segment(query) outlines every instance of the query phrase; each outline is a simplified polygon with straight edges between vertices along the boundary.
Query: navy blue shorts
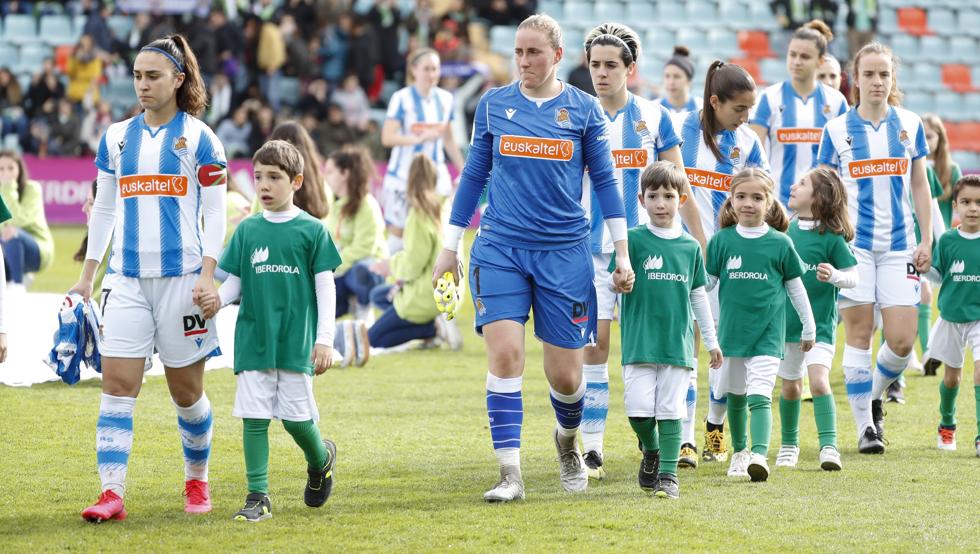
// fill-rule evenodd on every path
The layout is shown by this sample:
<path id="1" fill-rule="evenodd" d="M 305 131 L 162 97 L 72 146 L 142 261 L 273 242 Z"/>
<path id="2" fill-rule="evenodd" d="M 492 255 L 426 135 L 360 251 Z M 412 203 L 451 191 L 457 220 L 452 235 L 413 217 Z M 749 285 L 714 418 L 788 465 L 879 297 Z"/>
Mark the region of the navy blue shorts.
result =
<path id="1" fill-rule="evenodd" d="M 470 290 L 476 313 L 475 325 L 477 333 L 482 333 L 483 325 L 502 320 L 512 320 L 522 324 L 526 323 L 533 308 L 535 334 L 541 341 L 563 348 L 579 348 L 594 342 L 596 327 L 596 293 L 593 282 L 594 275 L 591 251 L 587 239 L 569 248 L 549 250 L 535 250 L 511 247 L 493 242 L 479 235 L 473 244 L 469 269 Z"/>

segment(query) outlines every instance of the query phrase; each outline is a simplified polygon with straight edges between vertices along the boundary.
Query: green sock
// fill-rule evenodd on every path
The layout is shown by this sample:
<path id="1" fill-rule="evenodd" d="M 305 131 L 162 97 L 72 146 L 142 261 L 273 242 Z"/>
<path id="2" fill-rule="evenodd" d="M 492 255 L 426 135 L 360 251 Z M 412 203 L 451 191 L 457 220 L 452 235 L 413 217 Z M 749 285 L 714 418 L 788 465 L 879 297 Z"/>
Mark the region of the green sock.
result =
<path id="1" fill-rule="evenodd" d="M 283 425 L 286 431 L 292 436 L 294 440 L 304 453 L 307 462 L 310 468 L 319 469 L 324 467 L 328 461 L 328 454 L 321 437 L 319 430 L 314 421 L 310 420 L 300 422 L 283 420 Z"/>
<path id="2" fill-rule="evenodd" d="M 249 493 L 254 492 L 268 494 L 268 468 L 269 450 L 268 431 L 270 420 L 266 419 L 260 419 L 244 418 L 243 423 L 243 445 Z"/>
<path id="3" fill-rule="evenodd" d="M 977 409 L 977 436 L 980 437 L 980 385 L 973 385 L 973 398 L 976 399 Z"/>
<path id="4" fill-rule="evenodd" d="M 677 476 L 677 466 L 681 442 L 681 436 L 682 424 L 680 419 L 674 420 L 658 420 L 659 433 L 662 439 L 662 443 L 660 463 L 660 472 Z"/>
<path id="5" fill-rule="evenodd" d="M 731 434 L 732 445 L 735 452 L 740 452 L 746 449 L 748 439 L 747 432 L 748 414 L 746 408 L 747 399 L 745 395 L 740 395 L 728 394 L 727 397 L 729 429 Z"/>
<path id="6" fill-rule="evenodd" d="M 771 407 L 771 399 L 761 395 L 750 395 L 747 400 L 751 419 L 750 424 L 752 441 L 752 445 L 751 449 L 753 453 L 767 455 L 771 433 L 772 420 Z"/>
<path id="7" fill-rule="evenodd" d="M 950 427 L 956 425 L 956 403 L 959 387 L 948 388 L 942 379 L 939 384 L 940 400 L 940 405 L 939 409 L 941 417 L 940 425 Z"/>
<path id="8" fill-rule="evenodd" d="M 814 414 L 820 448 L 827 446 L 837 447 L 836 440 L 837 436 L 836 423 L 836 410 L 833 394 L 818 396 L 813 396 Z"/>
<path id="9" fill-rule="evenodd" d="M 630 417 L 629 422 L 632 428 L 639 439 L 645 451 L 656 451 L 659 447 L 656 435 L 656 420 L 651 417 Z"/>
<path id="10" fill-rule="evenodd" d="M 931 315 L 931 306 L 928 304 L 919 304 L 918 309 L 918 336 L 921 350 L 924 355 L 928 348 L 928 339 L 930 331 Z"/>
<path id="11" fill-rule="evenodd" d="M 779 412 L 781 424 L 781 445 L 799 446 L 799 427 L 801 404 L 801 400 L 788 400 L 780 395 L 779 404 Z"/>

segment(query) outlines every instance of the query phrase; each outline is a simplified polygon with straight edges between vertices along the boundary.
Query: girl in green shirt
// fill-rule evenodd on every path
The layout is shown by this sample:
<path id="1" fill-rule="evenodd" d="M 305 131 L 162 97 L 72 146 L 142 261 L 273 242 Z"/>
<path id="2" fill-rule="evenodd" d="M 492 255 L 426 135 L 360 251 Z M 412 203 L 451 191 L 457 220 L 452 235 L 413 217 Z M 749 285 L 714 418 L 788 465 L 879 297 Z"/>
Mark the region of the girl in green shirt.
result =
<path id="1" fill-rule="evenodd" d="M 769 474 L 767 456 L 772 424 L 771 398 L 785 343 L 785 307 L 787 296 L 802 320 L 800 348 L 805 353 L 813 347 L 816 330 L 807 293 L 802 281 L 803 267 L 792 242 L 783 232 L 789 227 L 786 213 L 774 197 L 775 183 L 765 170 L 750 168 L 735 174 L 730 187 L 730 195 L 722 207 L 719 219 L 720 231 L 709 241 L 706 259 L 709 287 L 720 286 L 719 342 L 725 357 L 716 385 L 719 394 L 728 393 L 728 416 L 734 450 L 728 473 L 730 477 L 748 476 L 754 481 L 766 481 Z M 751 452 L 748 447 L 748 422 L 751 413 Z"/>
<path id="2" fill-rule="evenodd" d="M 7 280 L 16 284 L 23 284 L 25 274 L 41 271 L 51 264 L 54 254 L 54 241 L 46 220 L 44 210 L 42 189 L 39 183 L 29 180 L 24 162 L 20 155 L 14 151 L 4 150 L 0 152 L 0 195 L 10 211 L 12 218 L 0 227 L 0 241 L 7 267 Z"/>
<path id="3" fill-rule="evenodd" d="M 370 291 L 383 282 L 383 278 L 369 269 L 375 262 L 387 258 L 387 245 L 385 237 L 385 224 L 379 204 L 370 191 L 370 183 L 374 170 L 373 162 L 363 147 L 349 146 L 330 154 L 325 165 L 324 174 L 338 200 L 326 220 L 326 225 L 340 252 L 343 262 L 335 271 L 336 295 L 336 318 L 351 312 L 350 297 L 355 297 L 355 318 L 362 321 L 371 321 Z"/>

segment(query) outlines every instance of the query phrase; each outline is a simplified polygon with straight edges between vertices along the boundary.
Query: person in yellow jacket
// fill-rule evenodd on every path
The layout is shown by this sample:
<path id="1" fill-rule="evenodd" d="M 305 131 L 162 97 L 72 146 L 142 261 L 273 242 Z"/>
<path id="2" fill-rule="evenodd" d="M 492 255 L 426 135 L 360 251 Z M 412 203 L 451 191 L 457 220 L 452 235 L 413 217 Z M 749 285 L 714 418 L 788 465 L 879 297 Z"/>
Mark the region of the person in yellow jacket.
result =
<path id="1" fill-rule="evenodd" d="M 408 173 L 407 192 L 409 208 L 403 236 L 404 248 L 387 261 L 380 261 L 374 265 L 373 270 L 394 280 L 394 284 L 378 286 L 371 293 L 372 302 L 384 312 L 368 331 L 369 346 L 388 348 L 416 339 L 430 339 L 437 336 L 437 325 L 443 326 L 447 323 L 438 319 L 440 315 L 432 296 L 431 277 L 436 258 L 442 246 L 440 235 L 442 216 L 442 200 L 436 191 L 438 175 L 436 166 L 429 157 L 420 153 L 414 156 Z M 450 346 L 457 350 L 456 341 L 450 341 Z"/>
<path id="2" fill-rule="evenodd" d="M 370 293 L 372 289 L 383 282 L 383 277 L 370 270 L 375 261 L 386 259 L 388 255 L 384 221 L 379 204 L 370 191 L 370 180 L 375 168 L 365 148 L 358 146 L 349 146 L 330 154 L 325 164 L 324 174 L 337 199 L 326 220 L 329 232 L 341 254 L 342 264 L 334 270 L 336 289 L 336 318 L 353 311 L 356 319 L 371 323 Z M 352 296 L 357 299 L 352 307 L 350 300 Z"/>
<path id="3" fill-rule="evenodd" d="M 10 211 L 13 217 L 0 227 L 0 239 L 7 268 L 7 281 L 16 284 L 24 284 L 24 275 L 44 270 L 50 265 L 54 256 L 54 241 L 44 213 L 43 194 L 40 184 L 29 179 L 24 162 L 20 155 L 13 151 L 3 150 L 0 154 L 0 195 Z"/>
<path id="4" fill-rule="evenodd" d="M 103 62 L 96 48 L 93 37 L 86 34 L 81 36 L 77 45 L 68 60 L 66 73 L 69 79 L 65 97 L 75 103 L 82 102 L 88 95 L 93 105 L 98 102 L 100 98 L 99 83 L 103 75 Z"/>
<path id="5" fill-rule="evenodd" d="M 281 99 L 279 90 L 280 86 L 281 70 L 286 61 L 286 48 L 282 33 L 277 25 L 271 22 L 266 22 L 261 25 L 257 50 L 257 66 L 260 71 L 259 78 L 259 85 L 262 96 L 266 98 L 274 111 L 279 112 Z"/>

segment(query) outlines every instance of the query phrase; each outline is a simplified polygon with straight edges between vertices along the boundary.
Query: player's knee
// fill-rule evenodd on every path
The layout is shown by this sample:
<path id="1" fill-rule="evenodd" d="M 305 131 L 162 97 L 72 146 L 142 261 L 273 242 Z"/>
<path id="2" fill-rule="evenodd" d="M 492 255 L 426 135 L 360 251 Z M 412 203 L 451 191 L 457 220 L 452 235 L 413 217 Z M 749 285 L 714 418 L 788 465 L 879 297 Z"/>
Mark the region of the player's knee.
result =
<path id="1" fill-rule="evenodd" d="M 509 345 L 498 346 L 488 353 L 490 365 L 493 372 L 497 376 L 506 378 L 516 376 L 521 374 L 523 370 L 523 353 L 521 348 Z"/>
<path id="2" fill-rule="evenodd" d="M 811 377 L 810 382 L 810 391 L 813 396 L 824 396 L 832 393 L 829 382 L 826 377 L 821 377 L 817 378 Z"/>
<path id="3" fill-rule="evenodd" d="M 960 385 L 962 378 L 962 369 L 946 366 L 944 377 L 944 383 L 947 388 L 952 388 L 957 387 Z"/>
<path id="4" fill-rule="evenodd" d="M 781 393 L 783 397 L 788 400 L 796 400 L 802 397 L 802 380 L 793 380 L 783 379 L 782 382 Z"/>
<path id="5" fill-rule="evenodd" d="M 911 353 L 914 346 L 914 337 L 911 338 L 907 337 L 896 337 L 886 341 L 890 349 L 898 356 L 903 357 L 908 355 Z"/>
<path id="6" fill-rule="evenodd" d="M 202 397 L 202 391 L 193 390 L 189 388 L 185 389 L 171 390 L 171 396 L 175 405 L 182 407 L 189 407 L 194 405 Z"/>

